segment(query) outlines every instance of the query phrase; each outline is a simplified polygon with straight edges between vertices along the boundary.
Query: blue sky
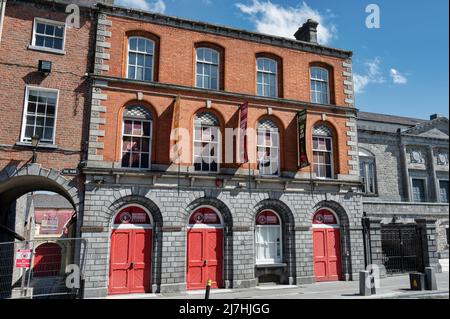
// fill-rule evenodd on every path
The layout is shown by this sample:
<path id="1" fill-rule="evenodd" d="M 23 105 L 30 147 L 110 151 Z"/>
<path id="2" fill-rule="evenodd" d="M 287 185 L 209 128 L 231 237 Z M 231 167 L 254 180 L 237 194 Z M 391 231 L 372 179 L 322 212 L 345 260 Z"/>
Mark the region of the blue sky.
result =
<path id="1" fill-rule="evenodd" d="M 122 0 L 116 0 L 116 4 L 197 20 L 276 35 L 291 37 L 297 29 L 308 17 L 313 17 L 320 22 L 319 41 L 325 45 L 354 51 L 353 68 L 356 93 L 356 106 L 363 111 L 374 112 L 422 118 L 428 118 L 430 114 L 439 113 L 448 117 L 449 97 L 449 0 L 420 1 L 416 0 L 287 0 Z M 366 27 L 366 7 L 370 4 L 377 4 L 380 10 L 380 28 L 370 29 Z"/>

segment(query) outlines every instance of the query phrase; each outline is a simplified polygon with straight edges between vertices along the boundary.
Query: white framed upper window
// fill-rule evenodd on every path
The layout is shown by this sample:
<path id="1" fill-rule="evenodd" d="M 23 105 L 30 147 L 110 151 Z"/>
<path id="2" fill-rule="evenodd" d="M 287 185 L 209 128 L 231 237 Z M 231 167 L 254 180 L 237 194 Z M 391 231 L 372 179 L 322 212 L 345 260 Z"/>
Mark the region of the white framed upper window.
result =
<path id="1" fill-rule="evenodd" d="M 313 132 L 313 168 L 315 173 L 318 178 L 333 178 L 333 136 L 331 131 L 329 127 L 323 124 L 321 124 L 314 127 Z"/>
<path id="2" fill-rule="evenodd" d="M 144 169 L 151 169 L 152 130 L 152 115 L 145 107 L 139 106 L 128 106 L 125 110 L 123 117 L 122 142 L 122 158 L 121 160 L 123 168 Z"/>
<path id="3" fill-rule="evenodd" d="M 220 129 L 219 122 L 215 116 L 208 112 L 198 113 L 195 118 L 194 123 L 194 170 L 200 172 L 219 172 L 220 154 Z"/>
<path id="4" fill-rule="evenodd" d="M 320 67 L 310 67 L 311 93 L 311 102 L 321 104 L 330 104 L 329 83 L 329 72 L 327 69 Z"/>
<path id="5" fill-rule="evenodd" d="M 256 62 L 257 66 L 257 95 L 267 97 L 278 97 L 278 64 L 275 60 L 267 58 L 257 58 Z"/>
<path id="6" fill-rule="evenodd" d="M 130 79 L 144 81 L 154 81 L 154 64 L 155 46 L 155 42 L 149 39 L 142 37 L 137 36 L 133 36 L 128 38 L 128 55 L 127 78 Z"/>
<path id="7" fill-rule="evenodd" d="M 65 22 L 61 22 L 40 18 L 35 18 L 34 20 L 33 33 L 31 45 L 29 48 L 34 49 L 42 50 L 55 53 L 60 53 L 64 54 L 66 31 Z"/>
<path id="8" fill-rule="evenodd" d="M 21 142 L 26 143 L 31 143 L 32 136 L 39 136 L 41 144 L 55 145 L 55 136 L 57 112 L 57 108 L 59 96 L 59 90 L 29 86 L 26 86 L 25 99 L 21 137 Z"/>
<path id="9" fill-rule="evenodd" d="M 255 222 L 255 245 L 256 265 L 280 263 L 282 262 L 282 230 L 280 217 L 274 212 L 270 210 L 265 210 L 257 215 Z"/>
<path id="10" fill-rule="evenodd" d="M 278 127 L 272 120 L 264 119 L 258 123 L 257 136 L 257 146 L 258 168 L 261 175 L 280 175 L 280 151 L 279 142 L 280 144 L 279 131 Z"/>
<path id="11" fill-rule="evenodd" d="M 196 87 L 199 88 L 218 90 L 219 89 L 220 73 L 220 53 L 213 49 L 205 47 L 200 47 L 196 49 Z"/>

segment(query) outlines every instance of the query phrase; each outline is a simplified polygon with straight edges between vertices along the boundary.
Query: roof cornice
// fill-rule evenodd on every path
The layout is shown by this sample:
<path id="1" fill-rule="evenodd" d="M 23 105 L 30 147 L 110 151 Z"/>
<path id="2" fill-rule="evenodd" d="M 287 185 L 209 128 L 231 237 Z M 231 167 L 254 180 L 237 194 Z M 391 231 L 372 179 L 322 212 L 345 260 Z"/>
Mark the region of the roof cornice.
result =
<path id="1" fill-rule="evenodd" d="M 352 51 L 343 50 L 297 40 L 238 29 L 220 25 L 191 20 L 139 10 L 101 3 L 96 4 L 101 13 L 109 14 L 109 15 L 144 21 L 150 23 L 185 29 L 188 30 L 206 33 L 239 39 L 245 41 L 249 41 L 307 52 L 314 53 L 320 55 L 325 55 L 343 59 L 350 59 L 353 55 Z"/>

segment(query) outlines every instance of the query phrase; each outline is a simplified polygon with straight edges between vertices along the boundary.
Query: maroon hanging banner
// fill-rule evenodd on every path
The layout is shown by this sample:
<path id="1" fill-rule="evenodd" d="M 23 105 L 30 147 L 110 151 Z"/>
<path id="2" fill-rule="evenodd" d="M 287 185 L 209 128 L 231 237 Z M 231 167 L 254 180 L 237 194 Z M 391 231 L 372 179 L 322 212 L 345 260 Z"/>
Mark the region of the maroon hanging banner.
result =
<path id="1" fill-rule="evenodd" d="M 308 160 L 306 146 L 306 133 L 307 115 L 307 111 L 305 108 L 305 110 L 298 112 L 297 116 L 298 120 L 298 142 L 299 158 L 298 162 L 299 166 L 300 169 L 309 166 L 310 164 Z"/>
<path id="2" fill-rule="evenodd" d="M 248 112 L 248 102 L 246 102 L 240 106 L 240 159 L 241 163 L 247 163 L 248 161 L 247 140 L 247 134 Z"/>

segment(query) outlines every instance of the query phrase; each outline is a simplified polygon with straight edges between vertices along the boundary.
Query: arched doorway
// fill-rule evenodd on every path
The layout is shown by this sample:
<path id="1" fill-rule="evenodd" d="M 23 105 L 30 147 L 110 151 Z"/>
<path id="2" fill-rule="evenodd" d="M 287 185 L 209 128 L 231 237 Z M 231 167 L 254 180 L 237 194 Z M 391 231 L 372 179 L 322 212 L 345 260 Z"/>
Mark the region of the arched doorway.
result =
<path id="1" fill-rule="evenodd" d="M 111 239 L 110 265 L 109 278 L 109 294 L 147 293 L 151 291 L 151 280 L 152 242 L 152 226 L 153 224 L 150 213 L 144 208 L 138 205 L 130 205 L 121 209 L 115 217 L 113 221 Z"/>
<path id="2" fill-rule="evenodd" d="M 58 276 L 61 270 L 62 250 L 58 244 L 54 243 L 45 243 L 35 248 L 35 252 L 33 266 L 33 277 L 45 277 Z"/>
<path id="3" fill-rule="evenodd" d="M 328 209 L 321 209 L 314 214 L 313 223 L 313 235 L 314 257 L 314 268 L 316 281 L 339 281 L 342 277 L 341 252 L 341 238 L 339 222 L 334 212 Z"/>
<path id="4" fill-rule="evenodd" d="M 255 241 L 255 247 L 256 263 L 257 265 L 281 263 L 283 259 L 282 256 L 282 230 L 280 217 L 274 211 L 266 210 L 258 214 L 256 218 Z"/>
<path id="5" fill-rule="evenodd" d="M 190 217 L 187 233 L 187 289 L 193 290 L 198 289 L 205 289 L 208 280 L 212 280 L 212 288 L 222 288 L 223 284 L 223 223 L 219 212 L 211 207 L 200 207 L 193 212 Z"/>

